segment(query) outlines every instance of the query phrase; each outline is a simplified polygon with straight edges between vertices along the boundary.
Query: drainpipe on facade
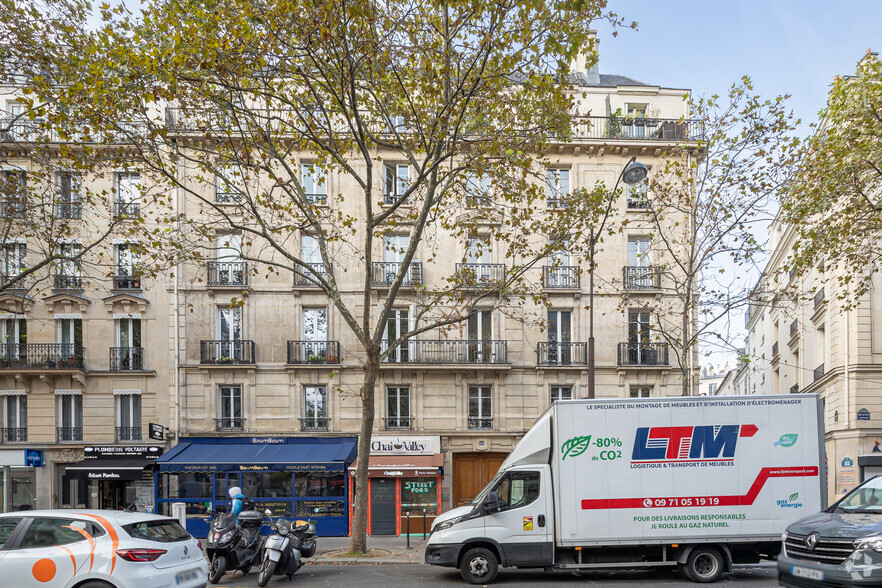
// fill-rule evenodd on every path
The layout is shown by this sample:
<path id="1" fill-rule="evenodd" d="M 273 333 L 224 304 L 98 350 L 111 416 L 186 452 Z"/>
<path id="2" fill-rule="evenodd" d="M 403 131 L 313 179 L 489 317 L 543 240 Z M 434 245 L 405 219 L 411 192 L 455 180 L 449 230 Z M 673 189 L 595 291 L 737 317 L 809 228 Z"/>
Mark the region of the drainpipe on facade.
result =
<path id="1" fill-rule="evenodd" d="M 173 299 L 174 314 L 173 323 L 173 332 L 174 340 L 173 344 L 174 362 L 174 390 L 173 394 L 174 400 L 174 421 L 175 441 L 180 438 L 180 379 L 179 318 L 179 282 L 180 264 L 176 262 L 174 266 Z M 180 184 L 183 180 L 183 172 L 181 167 L 177 143 L 175 142 L 176 170 L 177 180 L 175 187 L 174 210 L 177 233 L 180 236 L 181 226 L 179 215 L 179 210 L 181 194 Z"/>
<path id="2" fill-rule="evenodd" d="M 849 310 L 843 311 L 844 333 L 844 387 L 845 407 L 844 411 L 845 415 L 844 425 L 848 430 L 850 421 L 850 396 L 849 373 L 849 335 L 848 331 L 849 323 Z"/>

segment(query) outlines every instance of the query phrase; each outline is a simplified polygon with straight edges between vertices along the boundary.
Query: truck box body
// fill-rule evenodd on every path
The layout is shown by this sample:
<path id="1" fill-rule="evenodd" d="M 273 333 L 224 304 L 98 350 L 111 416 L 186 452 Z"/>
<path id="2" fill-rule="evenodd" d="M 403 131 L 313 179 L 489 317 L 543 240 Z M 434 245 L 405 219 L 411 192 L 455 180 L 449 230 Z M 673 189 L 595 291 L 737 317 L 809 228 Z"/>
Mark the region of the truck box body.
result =
<path id="1" fill-rule="evenodd" d="M 747 539 L 778 538 L 789 523 L 821 509 L 825 491 L 820 469 L 823 442 L 819 434 L 818 396 L 812 395 L 760 396 L 572 401 L 555 404 L 552 409 L 553 454 L 551 458 L 555 488 L 555 538 L 558 546 L 733 541 Z"/>

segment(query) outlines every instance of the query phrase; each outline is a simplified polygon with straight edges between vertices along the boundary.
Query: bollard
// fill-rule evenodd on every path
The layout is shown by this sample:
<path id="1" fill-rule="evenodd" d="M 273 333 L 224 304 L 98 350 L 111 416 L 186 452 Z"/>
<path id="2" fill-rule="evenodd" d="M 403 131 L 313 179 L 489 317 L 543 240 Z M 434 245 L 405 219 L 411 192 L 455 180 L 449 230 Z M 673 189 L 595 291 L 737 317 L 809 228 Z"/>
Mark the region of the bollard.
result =
<path id="1" fill-rule="evenodd" d="M 408 511 L 406 514 L 406 525 L 407 543 L 407 547 L 409 550 L 411 546 L 410 543 L 410 514 Z"/>
<path id="2" fill-rule="evenodd" d="M 426 538 L 426 509 L 423 509 L 423 521 L 422 519 L 423 527 L 423 540 L 427 539 Z"/>

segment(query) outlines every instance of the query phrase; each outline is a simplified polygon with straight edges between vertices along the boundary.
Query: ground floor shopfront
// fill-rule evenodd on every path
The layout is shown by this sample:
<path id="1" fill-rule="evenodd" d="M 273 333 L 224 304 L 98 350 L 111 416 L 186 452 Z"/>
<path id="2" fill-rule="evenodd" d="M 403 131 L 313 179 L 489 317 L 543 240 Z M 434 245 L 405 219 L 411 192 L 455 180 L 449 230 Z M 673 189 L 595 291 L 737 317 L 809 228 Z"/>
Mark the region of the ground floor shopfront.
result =
<path id="1" fill-rule="evenodd" d="M 117 445 L 83 446 L 81 459 L 71 463 L 58 464 L 60 486 L 58 491 L 60 506 L 64 508 L 89 508 L 119 510 L 126 508 L 140 512 L 152 512 L 154 508 L 152 470 L 154 462 L 165 450 L 159 445 Z"/>
<path id="2" fill-rule="evenodd" d="M 0 450 L 0 512 L 31 510 L 37 507 L 37 472 L 42 466 L 43 452 L 38 450 L 20 448 Z"/>
<path id="3" fill-rule="evenodd" d="M 318 534 L 324 536 L 344 536 L 348 533 L 349 513 L 346 469 L 354 460 L 357 446 L 355 437 L 255 437 L 225 438 L 181 438 L 178 444 L 157 460 L 157 470 L 153 476 L 157 513 L 171 516 L 172 503 L 184 503 L 186 507 L 188 532 L 199 538 L 206 538 L 212 512 L 226 512 L 229 507 L 228 490 L 233 487 L 240 487 L 244 495 L 254 501 L 260 510 L 269 509 L 277 517 L 309 519 L 315 522 Z"/>

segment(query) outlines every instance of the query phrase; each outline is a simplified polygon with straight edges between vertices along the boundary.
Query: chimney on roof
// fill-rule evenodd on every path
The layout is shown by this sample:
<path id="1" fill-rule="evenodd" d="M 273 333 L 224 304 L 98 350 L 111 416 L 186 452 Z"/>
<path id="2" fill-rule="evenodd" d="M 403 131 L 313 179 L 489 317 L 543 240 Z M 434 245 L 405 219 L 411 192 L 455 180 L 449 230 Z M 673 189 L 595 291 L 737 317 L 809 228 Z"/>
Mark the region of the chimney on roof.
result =
<path id="1" fill-rule="evenodd" d="M 600 41 L 596 39 L 596 31 L 590 31 L 589 36 L 584 47 L 576 55 L 570 65 L 571 72 L 575 74 L 582 74 L 587 76 L 589 84 L 599 84 L 599 75 L 596 62 L 588 69 L 589 57 L 592 51 L 596 52 Z M 592 75 L 594 79 L 592 82 Z"/>

